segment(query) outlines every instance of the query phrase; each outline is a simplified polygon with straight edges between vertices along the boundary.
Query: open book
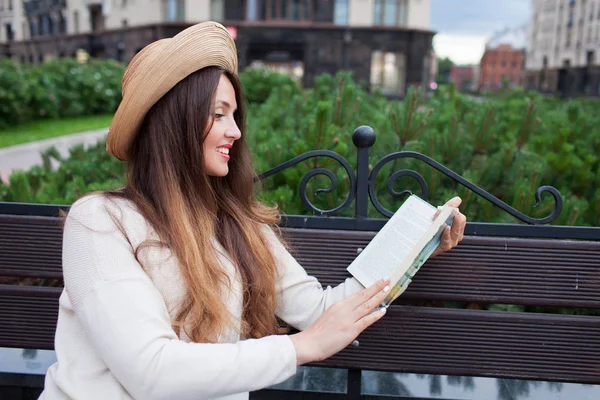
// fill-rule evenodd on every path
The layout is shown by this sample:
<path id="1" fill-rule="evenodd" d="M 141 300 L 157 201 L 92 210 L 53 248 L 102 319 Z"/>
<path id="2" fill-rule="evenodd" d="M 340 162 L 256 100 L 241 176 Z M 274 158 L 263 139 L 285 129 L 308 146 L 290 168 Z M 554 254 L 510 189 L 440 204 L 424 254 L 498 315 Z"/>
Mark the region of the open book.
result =
<path id="1" fill-rule="evenodd" d="M 411 195 L 350 265 L 347 269 L 363 286 L 367 287 L 382 279 L 390 278 L 391 288 L 389 295 L 381 305 L 387 307 L 403 292 L 419 269 L 431 255 L 440 243 L 441 237 L 446 226 L 451 225 L 454 217 L 454 208 L 446 206 L 436 208 L 415 195 Z M 439 215 L 434 216 L 439 209 Z"/>

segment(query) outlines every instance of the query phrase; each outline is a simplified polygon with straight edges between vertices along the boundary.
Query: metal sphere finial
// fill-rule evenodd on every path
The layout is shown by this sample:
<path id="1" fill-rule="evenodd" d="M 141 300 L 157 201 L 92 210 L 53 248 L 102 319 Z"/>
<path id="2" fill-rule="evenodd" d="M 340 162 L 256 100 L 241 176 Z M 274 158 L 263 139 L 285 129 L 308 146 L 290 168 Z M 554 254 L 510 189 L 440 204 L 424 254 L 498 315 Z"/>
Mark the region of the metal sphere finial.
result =
<path id="1" fill-rule="evenodd" d="M 376 140 L 376 135 L 374 130 L 369 126 L 363 125 L 355 129 L 353 133 L 352 140 L 356 147 L 361 148 L 367 148 L 373 146 Z"/>

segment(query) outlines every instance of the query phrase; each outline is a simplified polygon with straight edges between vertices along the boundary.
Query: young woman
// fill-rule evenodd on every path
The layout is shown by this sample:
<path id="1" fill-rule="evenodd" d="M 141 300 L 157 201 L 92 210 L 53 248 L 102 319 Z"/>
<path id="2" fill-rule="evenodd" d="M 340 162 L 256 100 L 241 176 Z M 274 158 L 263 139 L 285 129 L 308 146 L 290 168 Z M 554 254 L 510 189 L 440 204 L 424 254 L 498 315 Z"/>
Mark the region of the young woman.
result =
<path id="1" fill-rule="evenodd" d="M 55 345 L 57 361 L 48 371 L 42 399 L 246 399 L 249 392 L 279 383 L 294 374 L 298 365 L 325 359 L 347 346 L 365 329 L 385 314 L 378 306 L 386 295 L 388 281 L 364 289 L 354 278 L 326 290 L 293 259 L 271 228 L 278 223 L 278 212 L 257 202 L 253 189 L 253 169 L 245 138 L 244 101 L 238 77 L 235 44 L 225 28 L 213 21 L 192 26 L 174 37 L 150 44 L 132 60 L 123 77 L 123 99 L 111 125 L 107 139 L 107 152 L 128 163 L 127 183 L 123 189 L 85 196 L 72 205 L 64 227 L 63 264 L 65 288 L 61 298 Z M 447 231 L 440 251 L 451 249 L 462 239 L 465 218 L 459 215 L 452 231 Z M 278 318 L 301 331 L 289 336 L 279 330 Z"/>

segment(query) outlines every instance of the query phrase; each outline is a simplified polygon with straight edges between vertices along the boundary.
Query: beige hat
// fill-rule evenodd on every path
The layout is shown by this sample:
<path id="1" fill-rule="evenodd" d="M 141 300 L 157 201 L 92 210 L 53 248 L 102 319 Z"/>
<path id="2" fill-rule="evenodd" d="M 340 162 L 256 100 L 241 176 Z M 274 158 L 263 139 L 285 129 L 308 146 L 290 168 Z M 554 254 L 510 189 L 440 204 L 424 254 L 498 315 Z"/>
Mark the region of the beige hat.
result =
<path id="1" fill-rule="evenodd" d="M 141 50 L 131 61 L 125 71 L 122 82 L 122 99 L 110 126 L 106 145 L 108 153 L 123 161 L 128 159 L 130 148 L 146 114 L 155 103 L 178 83 L 192 73 L 208 66 L 220 67 L 237 75 L 238 63 L 235 42 L 224 26 L 216 22 L 204 22 L 189 27 L 172 38 L 162 39 L 152 43 Z"/>

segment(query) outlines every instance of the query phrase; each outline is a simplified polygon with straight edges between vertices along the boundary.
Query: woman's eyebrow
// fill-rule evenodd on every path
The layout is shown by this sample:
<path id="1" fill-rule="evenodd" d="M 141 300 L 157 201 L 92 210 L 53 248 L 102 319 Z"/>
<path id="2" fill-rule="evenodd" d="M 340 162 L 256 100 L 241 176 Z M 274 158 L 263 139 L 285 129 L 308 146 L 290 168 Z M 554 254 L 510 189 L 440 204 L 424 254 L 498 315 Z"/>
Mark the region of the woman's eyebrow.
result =
<path id="1" fill-rule="evenodd" d="M 216 102 L 217 104 L 220 103 L 229 108 L 232 108 L 230 103 L 224 100 L 218 100 L 217 98 Z"/>

